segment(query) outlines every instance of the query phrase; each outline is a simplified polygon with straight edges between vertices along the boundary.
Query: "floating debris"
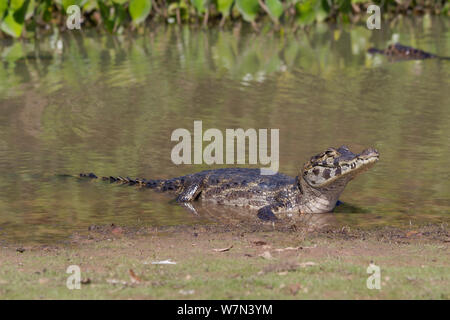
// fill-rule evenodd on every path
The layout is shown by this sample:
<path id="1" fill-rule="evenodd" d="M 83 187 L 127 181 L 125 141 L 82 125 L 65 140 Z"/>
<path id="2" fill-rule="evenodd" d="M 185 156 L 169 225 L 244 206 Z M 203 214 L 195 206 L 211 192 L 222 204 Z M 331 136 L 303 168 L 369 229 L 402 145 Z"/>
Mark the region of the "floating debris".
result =
<path id="1" fill-rule="evenodd" d="M 138 277 L 132 269 L 129 269 L 130 278 L 132 283 L 140 283 L 142 280 L 139 276 Z"/>
<path id="2" fill-rule="evenodd" d="M 119 284 L 126 285 L 127 285 L 127 282 L 125 281 L 114 279 L 107 279 L 107 281 L 106 279 L 107 283 L 115 285 Z"/>
<path id="3" fill-rule="evenodd" d="M 316 266 L 317 264 L 317 263 L 309 261 L 310 262 L 304 262 L 299 264 L 299 268 L 300 267 Z"/>
<path id="4" fill-rule="evenodd" d="M 218 252 L 224 252 L 229 251 L 232 247 L 233 249 L 233 245 L 230 246 L 226 248 L 217 249 L 213 249 L 213 251 Z"/>
<path id="5" fill-rule="evenodd" d="M 261 257 L 268 260 L 272 259 L 272 256 L 269 251 L 264 251 L 263 253 L 259 255 Z"/>
<path id="6" fill-rule="evenodd" d="M 296 251 L 302 249 L 302 247 L 300 246 L 298 247 L 289 247 L 277 249 L 274 250 L 277 252 L 292 251 Z"/>
<path id="7" fill-rule="evenodd" d="M 176 262 L 172 261 L 170 260 L 172 259 L 167 259 L 169 260 L 155 261 L 151 262 L 151 264 L 156 265 L 172 265 L 177 264 Z M 149 263 L 145 263 L 143 264 L 147 264 Z"/>
<path id="8" fill-rule="evenodd" d="M 195 293 L 195 290 L 185 290 L 181 289 L 180 291 L 179 289 L 179 293 L 183 295 L 191 295 Z"/>

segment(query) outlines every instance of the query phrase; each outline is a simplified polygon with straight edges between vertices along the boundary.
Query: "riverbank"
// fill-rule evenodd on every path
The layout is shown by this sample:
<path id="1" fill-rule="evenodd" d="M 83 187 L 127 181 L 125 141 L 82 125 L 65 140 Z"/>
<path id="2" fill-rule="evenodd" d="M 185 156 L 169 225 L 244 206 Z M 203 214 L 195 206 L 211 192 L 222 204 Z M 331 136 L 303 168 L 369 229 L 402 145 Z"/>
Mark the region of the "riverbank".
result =
<path id="1" fill-rule="evenodd" d="M 86 233 L 73 235 L 67 243 L 48 246 L 21 246 L 10 244 L 3 244 L 0 251 L 0 296 L 4 299 L 449 299 L 450 277 L 449 233 L 447 225 L 435 225 L 397 229 L 386 227 L 371 230 L 327 229 L 306 232 L 295 227 L 263 225 L 245 229 L 238 226 L 210 226 L 131 229 L 114 225 L 109 226 L 92 226 Z M 70 265 L 78 265 L 81 271 L 81 290 L 70 290 L 65 286 L 69 275 L 65 272 Z M 381 289 L 367 289 L 366 282 L 368 277 L 367 268 L 372 263 L 381 268 Z"/>

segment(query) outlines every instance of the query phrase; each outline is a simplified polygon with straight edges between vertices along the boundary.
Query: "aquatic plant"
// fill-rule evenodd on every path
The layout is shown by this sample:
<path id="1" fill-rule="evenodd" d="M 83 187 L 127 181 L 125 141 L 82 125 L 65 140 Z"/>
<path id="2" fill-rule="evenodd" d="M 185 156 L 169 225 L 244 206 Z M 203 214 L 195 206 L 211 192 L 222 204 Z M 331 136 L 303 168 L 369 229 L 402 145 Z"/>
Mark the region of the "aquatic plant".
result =
<path id="1" fill-rule="evenodd" d="M 71 5 L 77 5 L 81 10 L 81 20 L 83 26 L 98 27 L 113 33 L 122 33 L 125 28 L 141 30 L 146 22 L 175 24 L 200 23 L 205 27 L 217 24 L 222 27 L 229 21 L 236 22 L 244 21 L 249 23 L 257 30 L 259 21 L 270 20 L 277 29 L 280 24 L 287 24 L 301 27 L 324 21 L 336 21 L 348 23 L 355 22 L 361 14 L 366 14 L 367 5 L 374 3 L 380 5 L 384 14 L 412 14 L 431 13 L 449 15 L 450 4 L 445 0 L 435 0 L 429 1 L 419 0 L 407 1 L 385 0 L 226 0 L 54 0 L 1 0 L 0 5 L 0 37 L 31 37 L 41 30 L 45 30 L 57 28 L 66 29 L 66 21 L 70 15 L 67 10 Z"/>

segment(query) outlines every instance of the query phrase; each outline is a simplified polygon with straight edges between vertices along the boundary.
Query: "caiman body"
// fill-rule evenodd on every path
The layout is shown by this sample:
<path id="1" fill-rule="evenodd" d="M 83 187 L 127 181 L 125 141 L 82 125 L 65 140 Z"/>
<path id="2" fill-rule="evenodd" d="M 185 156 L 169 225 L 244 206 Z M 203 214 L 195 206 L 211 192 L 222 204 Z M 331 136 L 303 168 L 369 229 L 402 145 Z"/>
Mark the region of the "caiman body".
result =
<path id="1" fill-rule="evenodd" d="M 407 46 L 397 43 L 389 45 L 386 49 L 369 48 L 367 52 L 374 54 L 379 53 L 377 54 L 382 54 L 388 57 L 393 60 L 414 60 L 437 59 L 450 59 L 450 57 L 444 57 L 429 53 L 422 50 Z"/>
<path id="2" fill-rule="evenodd" d="M 313 157 L 304 166 L 299 176 L 293 177 L 278 173 L 271 175 L 261 175 L 260 169 L 234 168 L 226 168 L 214 170 L 209 170 L 175 178 L 164 180 L 133 179 L 120 177 L 105 177 L 101 179 L 114 183 L 137 185 L 163 192 L 170 192 L 175 193 L 177 201 L 188 205 L 192 201 L 199 200 L 206 201 L 216 204 L 228 205 L 258 209 L 258 217 L 264 220 L 276 220 L 276 214 L 282 212 L 315 213 L 323 213 L 332 211 L 347 183 L 358 174 L 372 166 L 379 158 L 378 152 L 374 149 L 368 149 L 359 154 L 354 154 L 347 147 L 343 146 L 337 149 L 331 148 Z M 96 174 L 90 173 L 88 174 L 80 174 L 80 177 L 96 179 Z"/>

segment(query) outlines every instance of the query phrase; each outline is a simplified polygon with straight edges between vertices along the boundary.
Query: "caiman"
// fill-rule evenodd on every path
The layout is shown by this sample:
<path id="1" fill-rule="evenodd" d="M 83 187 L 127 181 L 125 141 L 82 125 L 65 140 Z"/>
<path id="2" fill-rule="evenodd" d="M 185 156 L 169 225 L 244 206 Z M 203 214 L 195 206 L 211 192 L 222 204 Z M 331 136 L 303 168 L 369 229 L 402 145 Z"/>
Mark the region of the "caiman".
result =
<path id="1" fill-rule="evenodd" d="M 283 213 L 324 213 L 331 212 L 335 207 L 340 195 L 349 181 L 375 164 L 379 159 L 379 152 L 371 147 L 358 154 L 354 154 L 345 145 L 337 149 L 329 148 L 325 151 L 312 157 L 303 167 L 299 175 L 295 178 L 279 173 L 271 175 L 261 175 L 260 169 L 240 168 L 225 168 L 205 171 L 165 180 L 159 179 L 155 180 L 137 179 L 118 177 L 103 177 L 102 180 L 121 184 L 136 185 L 164 192 L 171 192 L 175 194 L 177 202 L 187 205 L 196 200 L 209 201 L 216 204 L 229 205 L 257 209 L 257 216 L 263 220 L 278 220 L 276 214 Z M 81 173 L 79 177 L 95 179 L 99 178 L 93 173 Z"/>
<path id="2" fill-rule="evenodd" d="M 369 48 L 367 52 L 374 54 L 376 53 L 385 55 L 394 60 L 417 60 L 434 59 L 432 58 L 439 59 L 444 59 L 448 60 L 450 57 L 446 57 L 440 56 L 430 53 L 414 48 L 397 43 L 389 45 L 386 49 L 383 50 L 375 48 Z"/>

